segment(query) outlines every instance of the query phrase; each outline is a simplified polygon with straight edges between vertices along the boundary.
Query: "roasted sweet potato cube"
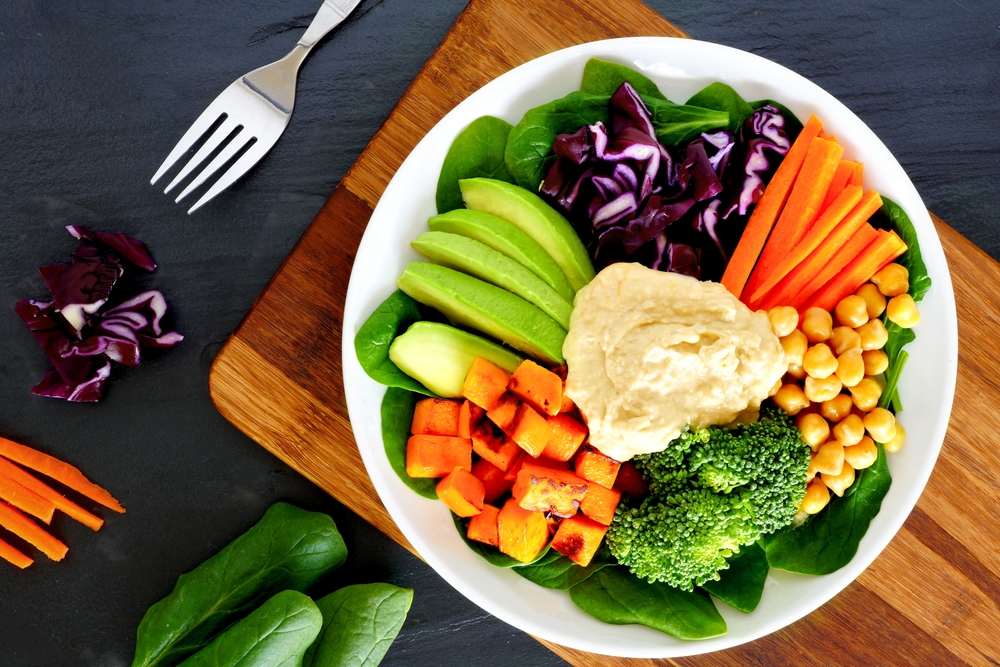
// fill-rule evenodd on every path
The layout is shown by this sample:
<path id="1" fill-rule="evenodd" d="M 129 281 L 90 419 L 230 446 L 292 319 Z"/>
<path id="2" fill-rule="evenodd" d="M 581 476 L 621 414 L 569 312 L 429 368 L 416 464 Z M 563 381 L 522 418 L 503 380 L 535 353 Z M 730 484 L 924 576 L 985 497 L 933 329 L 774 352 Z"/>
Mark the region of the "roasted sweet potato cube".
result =
<path id="1" fill-rule="evenodd" d="M 575 515 L 588 490 L 588 482 L 567 471 L 544 467 L 529 462 L 523 464 L 511 491 L 513 497 L 523 509 L 548 513 L 563 517 L 569 517 Z"/>
<path id="2" fill-rule="evenodd" d="M 565 393 L 565 385 L 563 386 L 564 391 L 562 395 L 562 399 L 559 412 L 562 413 L 568 413 L 574 411 L 576 408 L 574 401 L 568 397 Z"/>
<path id="3" fill-rule="evenodd" d="M 578 515 L 562 521 L 552 541 L 552 548 L 579 565 L 586 567 L 591 561 L 598 549 L 608 528 L 584 516 Z"/>
<path id="4" fill-rule="evenodd" d="M 486 412 L 474 404 L 471 409 L 470 433 L 473 451 L 502 470 L 507 470 L 516 457 L 522 450 L 502 429 L 486 417 Z"/>
<path id="5" fill-rule="evenodd" d="M 505 472 L 504 479 L 512 483 L 513 484 L 521 468 L 524 463 L 533 461 L 533 458 L 519 448 L 519 453 L 509 467 Z"/>
<path id="6" fill-rule="evenodd" d="M 483 410 L 467 399 L 461 405 L 459 413 L 458 426 L 458 437 L 471 438 L 470 427 L 472 415 L 472 407 L 484 414 Z"/>
<path id="7" fill-rule="evenodd" d="M 572 463 L 567 461 L 559 461 L 543 456 L 538 457 L 529 457 L 528 462 L 540 466 L 560 470 L 564 470 L 568 471 L 573 469 Z"/>
<path id="8" fill-rule="evenodd" d="M 552 415 L 558 414 L 562 405 L 562 397 L 563 381 L 559 376 L 530 360 L 525 360 L 516 369 L 507 385 L 508 390 L 515 394 L 543 414 Z"/>
<path id="9" fill-rule="evenodd" d="M 463 389 L 463 396 L 482 408 L 486 410 L 491 409 L 499 397 L 503 395 L 510 379 L 510 374 L 501 368 L 481 357 L 477 357 L 473 362 L 464 382 Z"/>
<path id="10" fill-rule="evenodd" d="M 619 469 L 618 473 L 613 484 L 613 488 L 633 498 L 644 496 L 648 491 L 648 486 L 641 474 L 631 462 L 624 462 Z"/>
<path id="11" fill-rule="evenodd" d="M 447 436 L 459 436 L 458 423 L 462 403 L 455 401 L 437 398 L 426 398 L 417 402 L 415 409 L 411 427 L 411 433 L 417 435 L 423 434 Z"/>
<path id="12" fill-rule="evenodd" d="M 488 417 L 504 431 L 515 442 L 530 455 L 536 457 L 542 454 L 552 432 L 552 428 L 542 416 L 529 405 L 508 392 L 499 399 L 493 409 L 487 412 Z"/>
<path id="13" fill-rule="evenodd" d="M 480 459 L 473 464 L 471 473 L 475 476 L 482 482 L 485 490 L 484 499 L 485 503 L 492 503 L 509 491 L 512 485 L 512 481 L 508 481 L 504 478 L 505 472 L 487 460 L 485 459 Z"/>
<path id="14" fill-rule="evenodd" d="M 470 517 L 480 513 L 484 503 L 484 484 L 469 471 L 457 466 L 453 471 L 438 482 L 436 489 L 437 495 L 452 512 L 461 517 Z"/>
<path id="15" fill-rule="evenodd" d="M 606 488 L 612 488 L 621 465 L 619 461 L 610 458 L 592 447 L 582 447 L 575 457 L 575 471 L 580 477 Z"/>
<path id="16" fill-rule="evenodd" d="M 570 461 L 576 453 L 588 435 L 588 429 L 581 423 L 568 415 L 561 414 L 548 417 L 547 421 L 552 428 L 552 433 L 541 456 L 561 461 Z"/>
<path id="17" fill-rule="evenodd" d="M 500 551 L 522 562 L 530 562 L 538 556 L 548 543 L 549 537 L 547 522 L 544 513 L 529 511 L 521 508 L 514 499 L 509 499 L 500 511 L 498 518 L 499 546 Z"/>
<path id="18" fill-rule="evenodd" d="M 580 511 L 591 519 L 605 526 L 610 526 L 621 497 L 621 492 L 595 484 L 590 486 L 580 506 Z"/>
<path id="19" fill-rule="evenodd" d="M 406 454 L 406 472 L 412 478 L 438 478 L 446 476 L 458 466 L 471 471 L 472 463 L 471 458 L 472 448 L 470 440 L 451 436 L 413 435 L 408 439 Z"/>
<path id="20" fill-rule="evenodd" d="M 484 504 L 482 512 L 472 517 L 468 523 L 467 532 L 467 538 L 476 541 L 491 545 L 496 547 L 499 546 L 498 518 L 500 510 L 496 507 L 492 505 Z"/>
<path id="21" fill-rule="evenodd" d="M 557 531 L 560 524 L 561 524 L 562 518 L 552 514 L 548 514 L 546 517 L 547 524 L 550 537 L 554 535 Z"/>

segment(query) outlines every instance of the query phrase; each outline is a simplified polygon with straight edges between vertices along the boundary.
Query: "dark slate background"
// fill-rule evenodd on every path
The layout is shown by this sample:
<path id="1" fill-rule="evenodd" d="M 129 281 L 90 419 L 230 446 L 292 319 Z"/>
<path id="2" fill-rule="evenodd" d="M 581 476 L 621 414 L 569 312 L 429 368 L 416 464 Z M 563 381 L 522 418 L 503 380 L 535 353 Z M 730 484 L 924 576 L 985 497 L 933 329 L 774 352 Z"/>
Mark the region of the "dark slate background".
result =
<path id="1" fill-rule="evenodd" d="M 112 491 L 129 509 L 124 517 L 100 510 L 108 525 L 97 534 L 59 515 L 53 531 L 70 545 L 69 556 L 59 565 L 42 559 L 24 573 L 0 562 L 0 665 L 7 667 L 126 667 L 131 661 L 136 626 L 148 606 L 168 593 L 175 580 L 255 522 L 273 501 L 286 500 L 333 515 L 352 552 L 348 563 L 323 589 L 354 582 L 384 581 L 415 588 L 415 606 L 383 665 L 565 665 L 531 638 L 478 610 L 421 563 L 238 432 L 215 411 L 206 392 L 206 376 L 214 355 L 466 4 L 464 0 L 365 0 L 340 29 L 317 48 L 301 72 L 295 118 L 267 160 L 192 218 L 147 181 L 179 136 L 215 95 L 240 74 L 276 59 L 292 48 L 320 0 L 77 0 L 2 0 L 0 7 L 0 434 L 62 456 Z M 928 206 L 996 258 L 1000 254 L 1000 138 L 996 122 L 1000 93 L 1000 3 L 984 0 L 866 1 L 746 0 L 649 0 L 651 5 L 694 37 L 755 52 L 808 76 L 847 104 L 883 139 L 909 173 Z M 47 296 L 36 267 L 66 259 L 75 244 L 62 228 L 71 222 L 125 232 L 144 239 L 162 267 L 140 285 L 166 292 L 186 341 L 175 350 L 154 354 L 141 368 L 117 372 L 102 405 L 73 405 L 28 395 L 48 363 L 11 308 L 18 299 Z"/>

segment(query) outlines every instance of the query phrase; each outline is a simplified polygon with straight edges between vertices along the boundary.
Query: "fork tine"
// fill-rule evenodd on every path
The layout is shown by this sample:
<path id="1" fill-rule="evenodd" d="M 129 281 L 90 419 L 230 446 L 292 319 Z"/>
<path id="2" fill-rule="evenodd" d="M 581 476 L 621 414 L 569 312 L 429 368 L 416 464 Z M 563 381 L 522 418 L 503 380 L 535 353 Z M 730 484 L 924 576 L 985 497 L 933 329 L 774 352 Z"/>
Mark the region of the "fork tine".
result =
<path id="1" fill-rule="evenodd" d="M 272 148 L 278 137 L 261 138 L 225 172 L 199 200 L 188 211 L 189 215 L 209 201 L 239 178 L 263 157 Z"/>
<path id="2" fill-rule="evenodd" d="M 165 189 L 164 194 L 168 193 L 190 174 L 194 169 L 202 164 L 229 136 L 240 124 L 230 115 L 206 140 L 196 153 L 179 172 Z M 238 133 L 232 140 L 236 141 L 239 137 Z"/>
<path id="3" fill-rule="evenodd" d="M 226 145 L 218 155 L 194 178 L 175 200 L 175 204 L 179 202 L 191 192 L 200 186 L 219 169 L 231 159 L 237 153 L 249 143 L 255 137 L 249 132 L 245 130 L 239 133 L 230 143 Z"/>
<path id="4" fill-rule="evenodd" d="M 157 170 L 150 182 L 154 184 L 175 162 L 191 148 L 194 144 L 225 112 L 221 99 L 225 95 L 226 90 L 211 103 L 193 123 L 174 147 Z"/>

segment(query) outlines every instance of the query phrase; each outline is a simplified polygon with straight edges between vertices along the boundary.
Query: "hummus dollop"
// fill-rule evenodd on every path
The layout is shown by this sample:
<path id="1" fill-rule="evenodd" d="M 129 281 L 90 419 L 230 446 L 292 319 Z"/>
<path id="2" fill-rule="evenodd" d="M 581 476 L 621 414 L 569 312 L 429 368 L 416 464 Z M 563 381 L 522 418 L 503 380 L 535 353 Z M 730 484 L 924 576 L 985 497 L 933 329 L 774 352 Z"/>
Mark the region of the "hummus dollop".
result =
<path id="1" fill-rule="evenodd" d="M 622 462 L 640 454 L 662 451 L 688 424 L 694 429 L 749 419 L 787 369 L 780 341 L 773 333 L 765 313 L 751 311 L 720 284 L 702 281 L 683 275 L 652 270 L 636 263 L 613 263 L 577 293 L 563 351 L 568 368 L 565 392 L 577 405 L 589 425 L 591 444 L 606 455 Z"/>

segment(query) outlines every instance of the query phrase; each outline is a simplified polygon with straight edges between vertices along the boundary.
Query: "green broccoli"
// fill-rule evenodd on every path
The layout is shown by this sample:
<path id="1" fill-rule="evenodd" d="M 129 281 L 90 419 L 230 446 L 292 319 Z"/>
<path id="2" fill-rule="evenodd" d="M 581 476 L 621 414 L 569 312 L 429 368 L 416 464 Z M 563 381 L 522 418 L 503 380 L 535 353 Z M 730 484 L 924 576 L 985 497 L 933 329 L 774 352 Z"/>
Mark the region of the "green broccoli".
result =
<path id="1" fill-rule="evenodd" d="M 719 571 L 729 567 L 725 559 L 756 540 L 791 523 L 806 490 L 806 470 L 810 461 L 809 447 L 799 439 L 801 434 L 785 411 L 765 405 L 757 422 L 740 426 L 731 431 L 717 426 L 695 431 L 685 431 L 662 452 L 637 457 L 632 460 L 649 485 L 649 493 L 635 504 L 621 503 L 607 534 L 608 545 L 617 559 L 637 576 L 652 582 L 660 581 L 688 591 L 708 580 L 719 580 Z"/>

